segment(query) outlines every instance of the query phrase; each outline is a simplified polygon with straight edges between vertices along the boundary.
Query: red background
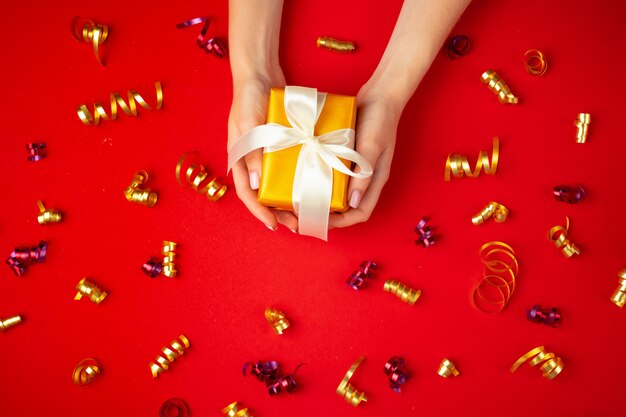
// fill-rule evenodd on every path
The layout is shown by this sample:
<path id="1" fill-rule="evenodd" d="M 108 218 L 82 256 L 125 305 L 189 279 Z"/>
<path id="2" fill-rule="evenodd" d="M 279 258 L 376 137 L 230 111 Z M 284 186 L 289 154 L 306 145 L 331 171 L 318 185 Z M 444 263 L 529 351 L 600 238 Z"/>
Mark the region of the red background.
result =
<path id="1" fill-rule="evenodd" d="M 626 56 L 622 52 L 626 3 L 610 1 L 474 1 L 452 33 L 469 35 L 474 43 L 472 54 L 453 62 L 440 55 L 403 113 L 391 177 L 370 222 L 330 233 L 329 243 L 294 235 L 284 228 L 272 233 L 249 214 L 232 190 L 215 205 L 175 183 L 175 161 L 186 151 L 197 150 L 212 173 L 224 174 L 226 163 L 226 125 L 232 90 L 228 61 L 203 54 L 194 44 L 197 29 L 175 30 L 175 23 L 203 14 L 212 17 L 211 35 L 227 36 L 227 2 L 80 2 L 60 4 L 24 0 L 3 3 L 0 9 L 2 104 L 0 131 L 4 154 L 1 166 L 0 253 L 8 255 L 14 246 L 49 241 L 47 262 L 32 267 L 19 279 L 6 267 L 0 268 L 0 318 L 22 313 L 26 322 L 0 335 L 0 416 L 155 416 L 164 399 L 185 398 L 196 416 L 215 415 L 231 401 L 242 401 L 257 417 L 338 415 L 541 416 L 614 416 L 622 412 L 626 314 L 609 301 L 625 259 L 623 102 Z M 286 3 L 283 19 L 281 56 L 288 83 L 355 95 L 381 58 L 402 2 L 319 1 Z M 468 295 L 480 276 L 479 246 L 497 238 L 515 247 L 521 266 L 517 290 L 503 313 L 490 317 L 471 308 Z M 81 103 L 106 102 L 109 92 L 136 88 L 151 102 L 154 80 L 163 81 L 164 110 L 87 127 L 78 120 L 74 109 Z M 497 175 L 443 182 L 446 154 L 456 152 L 475 158 L 480 149 L 489 149 L 492 136 L 501 136 L 501 163 Z M 295 394 L 269 397 L 261 383 L 240 374 L 244 361 L 275 358 L 288 370 L 305 361 L 297 376 L 299 387 Z M 98 66 L 89 47 L 71 38 L 68 24 L 75 14 L 110 24 L 110 38 L 104 46 L 108 67 Z M 565 371 L 552 382 L 526 366 L 513 375 L 507 370 L 519 355 L 542 343 L 565 360 Z M 149 255 L 158 254 L 162 238 L 178 241 L 180 279 L 149 279 L 138 269 Z M 153 381 L 148 366 L 163 345 L 183 332 L 193 345 L 170 371 Z M 160 193 L 159 203 L 151 209 L 126 202 L 122 192 L 139 168 L 151 173 L 149 186 Z M 354 410 L 333 392 L 349 366 L 361 353 L 368 357 L 352 380 L 371 399 Z M 478 80 L 488 67 L 497 70 L 521 99 L 518 106 L 503 106 Z M 389 389 L 381 368 L 391 355 L 403 355 L 414 376 L 399 395 Z M 546 237 L 549 227 L 563 223 L 566 214 L 572 219 L 570 238 L 582 249 L 581 256 L 566 260 Z M 558 330 L 526 321 L 525 310 L 535 303 L 562 308 L 565 323 Z M 503 203 L 512 211 L 507 223 L 474 227 L 469 219 L 491 199 Z M 423 290 L 423 296 L 413 308 L 382 291 L 383 281 L 391 276 Z M 104 373 L 89 386 L 75 387 L 70 379 L 75 364 L 89 355 L 99 359 Z M 343 281 L 366 258 L 382 265 L 375 279 L 361 292 L 352 291 Z M 86 275 L 111 293 L 101 305 L 73 300 L 75 284 Z M 545 52 L 551 65 L 545 77 L 533 78 L 523 70 L 522 54 L 531 47 Z M 589 196 L 574 207 L 554 200 L 550 188 L 560 183 L 585 185 Z M 315 48 L 315 38 L 323 34 L 356 41 L 359 51 L 343 56 Z M 413 227 L 421 215 L 429 215 L 440 239 L 429 249 L 415 247 Z M 283 309 L 293 323 L 283 336 L 274 335 L 262 315 L 266 305 Z M 37 224 L 37 198 L 65 213 L 63 224 L 43 227 Z M 587 144 L 576 144 L 573 121 L 580 111 L 593 115 Z M 37 163 L 27 163 L 24 144 L 35 140 L 48 144 L 48 157 Z M 460 378 L 444 380 L 435 374 L 442 357 L 449 357 L 461 371 Z"/>

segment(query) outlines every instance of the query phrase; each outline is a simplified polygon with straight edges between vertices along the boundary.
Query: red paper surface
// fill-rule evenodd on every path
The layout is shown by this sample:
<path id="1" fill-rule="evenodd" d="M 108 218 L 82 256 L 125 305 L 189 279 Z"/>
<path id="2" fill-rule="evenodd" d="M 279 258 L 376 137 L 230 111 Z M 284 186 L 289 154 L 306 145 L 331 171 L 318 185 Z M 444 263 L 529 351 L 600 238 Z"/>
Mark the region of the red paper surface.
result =
<path id="1" fill-rule="evenodd" d="M 176 30 L 175 23 L 203 14 L 213 19 L 209 35 L 227 36 L 227 2 L 111 2 L 3 2 L 0 11 L 2 103 L 0 127 L 3 155 L 0 167 L 0 253 L 7 257 L 14 246 L 49 241 L 48 259 L 17 279 L 5 265 L 0 270 L 0 318 L 22 313 L 26 322 L 0 335 L 0 416 L 156 416 L 163 401 L 173 396 L 186 399 L 195 416 L 217 416 L 225 405 L 239 400 L 258 417 L 339 415 L 502 416 L 618 416 L 622 411 L 626 313 L 608 301 L 617 284 L 617 271 L 626 267 L 623 116 L 625 57 L 623 53 L 625 3 L 602 1 L 474 1 L 452 33 L 469 35 L 475 50 L 456 62 L 439 55 L 402 116 L 391 177 L 368 223 L 330 232 L 330 243 L 294 235 L 283 227 L 273 233 L 253 218 L 231 190 L 216 205 L 175 183 L 175 161 L 186 151 L 197 150 L 212 173 L 226 173 L 226 127 L 232 88 L 228 61 L 205 55 L 194 43 L 199 28 Z M 289 83 L 342 94 L 356 94 L 378 63 L 401 7 L 400 0 L 368 6 L 358 2 L 286 2 L 281 43 L 282 63 Z M 481 275 L 477 248 L 495 238 L 514 246 L 521 264 L 517 290 L 503 313 L 490 317 L 471 308 L 468 294 Z M 164 110 L 85 127 L 74 112 L 79 103 L 107 102 L 109 92 L 136 89 L 151 102 L 154 80 L 163 81 Z M 481 149 L 489 150 L 493 135 L 501 138 L 501 161 L 497 175 L 443 182 L 444 163 L 448 153 L 461 153 L 473 159 Z M 305 361 L 297 376 L 299 387 L 293 395 L 268 396 L 262 384 L 240 374 L 244 361 L 276 359 L 289 371 Z M 110 25 L 110 38 L 103 46 L 107 67 L 98 66 L 90 47 L 71 38 L 69 23 L 76 14 Z M 543 343 L 563 358 L 566 370 L 552 382 L 526 366 L 511 375 L 508 368 L 523 353 Z M 139 268 L 150 255 L 158 255 L 162 238 L 179 242 L 179 279 L 148 279 Z M 181 333 L 191 340 L 191 349 L 155 381 L 147 367 L 163 346 Z M 151 209 L 126 202 L 123 191 L 139 168 L 150 172 L 149 186 L 160 193 L 159 202 Z M 362 353 L 367 356 L 352 382 L 367 393 L 370 401 L 354 409 L 334 393 L 350 364 Z M 570 237 L 582 250 L 581 256 L 568 260 L 547 240 L 547 230 L 568 215 L 572 221 Z M 479 82 L 482 71 L 494 68 L 521 99 L 518 106 L 504 106 Z M 403 356 L 414 376 L 398 395 L 388 388 L 382 365 L 393 355 Z M 534 304 L 561 307 L 565 323 L 558 330 L 526 321 L 525 310 Z M 506 223 L 473 226 L 469 219 L 491 199 L 506 205 L 512 211 Z M 88 387 L 74 387 L 71 378 L 73 367 L 86 356 L 99 359 L 104 373 Z M 75 284 L 86 275 L 111 293 L 101 305 L 73 300 Z M 361 293 L 347 287 L 345 280 L 364 258 L 381 264 L 376 276 Z M 409 306 L 381 289 L 386 278 L 396 278 L 424 291 L 416 306 Z M 554 184 L 584 184 L 589 194 L 579 205 L 558 204 L 550 193 Z M 523 70 L 522 55 L 529 47 L 544 51 L 551 67 L 543 78 L 533 78 Z M 429 215 L 440 241 L 432 248 L 415 247 L 413 227 L 421 215 Z M 340 55 L 314 47 L 319 34 L 352 40 L 359 46 L 356 54 Z M 283 336 L 276 336 L 262 317 L 266 306 L 281 308 L 293 323 Z M 43 227 L 37 224 L 37 198 L 65 213 L 62 224 Z M 587 144 L 576 144 L 573 121 L 580 111 L 593 115 Z M 46 142 L 49 156 L 37 163 L 26 162 L 26 142 Z M 446 381 L 435 374 L 443 356 L 455 362 L 462 375 Z"/>

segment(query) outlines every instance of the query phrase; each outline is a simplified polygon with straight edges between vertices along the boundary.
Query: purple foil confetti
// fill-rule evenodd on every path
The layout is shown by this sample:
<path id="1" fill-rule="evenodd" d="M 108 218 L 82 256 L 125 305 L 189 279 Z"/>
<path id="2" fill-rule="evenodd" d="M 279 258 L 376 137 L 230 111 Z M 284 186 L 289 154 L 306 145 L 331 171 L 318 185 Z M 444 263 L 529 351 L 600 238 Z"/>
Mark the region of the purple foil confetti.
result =
<path id="1" fill-rule="evenodd" d="M 562 323 L 562 314 L 558 308 L 542 309 L 540 305 L 535 305 L 529 310 L 527 310 L 527 320 L 537 323 L 542 323 L 548 325 L 552 327 L 559 327 Z"/>
<path id="2" fill-rule="evenodd" d="M 583 187 L 579 185 L 573 186 L 568 186 L 561 185 L 553 187 L 553 194 L 556 200 L 563 202 L 566 202 L 570 204 L 575 204 L 582 200 L 585 195 L 585 191 Z"/>
<path id="3" fill-rule="evenodd" d="M 418 239 L 416 240 L 416 244 L 421 245 L 427 247 L 434 245 L 436 241 L 432 231 L 431 227 L 426 225 L 429 220 L 427 217 L 422 217 L 416 226 L 415 231 L 418 235 Z"/>
<path id="4" fill-rule="evenodd" d="M 389 377 L 389 381 L 390 387 L 393 391 L 400 393 L 401 391 L 401 386 L 405 384 L 409 377 L 409 374 L 405 367 L 405 363 L 403 358 L 398 356 L 394 356 L 388 360 L 384 367 L 384 373 Z"/>

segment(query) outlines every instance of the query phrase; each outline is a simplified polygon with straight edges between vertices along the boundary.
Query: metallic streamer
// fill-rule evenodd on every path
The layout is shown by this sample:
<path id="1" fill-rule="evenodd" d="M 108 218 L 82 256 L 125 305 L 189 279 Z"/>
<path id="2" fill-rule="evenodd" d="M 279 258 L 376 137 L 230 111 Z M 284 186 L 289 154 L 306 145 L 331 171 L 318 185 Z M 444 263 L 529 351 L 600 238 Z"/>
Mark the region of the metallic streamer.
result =
<path id="1" fill-rule="evenodd" d="M 177 243 L 172 241 L 168 241 L 164 240 L 162 243 L 162 248 L 163 262 L 162 260 L 163 267 L 162 274 L 170 278 L 175 278 L 178 272 L 176 266 L 174 262 L 176 255 Z"/>
<path id="2" fill-rule="evenodd" d="M 395 295 L 399 298 L 404 302 L 410 305 L 414 305 L 418 299 L 421 295 L 421 290 L 416 290 L 406 285 L 399 281 L 393 280 L 386 280 L 384 284 L 384 291 L 389 292 Z"/>
<path id="3" fill-rule="evenodd" d="M 353 271 L 351 275 L 348 278 L 346 282 L 349 286 L 355 290 L 360 290 L 362 287 L 366 279 L 372 278 L 373 272 L 379 267 L 376 263 L 369 260 L 364 260 L 360 265 L 358 270 Z"/>
<path id="4" fill-rule="evenodd" d="M 350 380 L 358 367 L 365 359 L 365 356 L 360 356 L 354 363 L 351 367 L 347 372 L 335 392 L 345 399 L 345 401 L 354 406 L 354 407 L 358 406 L 361 402 L 367 402 L 367 398 L 365 393 L 359 390 L 353 386 L 350 382 Z"/>
<path id="5" fill-rule="evenodd" d="M 101 57 L 99 49 L 99 45 L 103 44 L 108 39 L 109 30 L 107 25 L 101 25 L 89 20 L 86 20 L 76 17 L 72 21 L 72 33 L 74 38 L 80 42 L 84 42 L 92 45 L 93 47 L 94 54 L 99 64 L 105 65 L 104 61 Z"/>
<path id="6" fill-rule="evenodd" d="M 91 383 L 94 378 L 101 373 L 101 368 L 99 364 L 95 359 L 91 358 L 87 358 L 82 360 L 78 363 L 74 369 L 72 378 L 75 385 L 82 386 Z"/>
<path id="7" fill-rule="evenodd" d="M 460 373 L 453 362 L 446 358 L 444 358 L 441 363 L 438 369 L 437 374 L 444 378 L 448 378 L 451 376 L 457 377 Z"/>
<path id="8" fill-rule="evenodd" d="M 204 166 L 200 164 L 191 164 L 185 171 L 186 182 L 197 192 L 201 195 L 206 194 L 207 199 L 216 202 L 224 195 L 227 190 L 227 186 L 223 185 L 215 178 L 209 181 L 209 175 Z M 176 177 L 177 181 L 181 186 L 183 185 L 181 177 L 183 170 L 183 165 L 191 153 L 186 153 L 179 160 L 176 167 Z"/>
<path id="9" fill-rule="evenodd" d="M 526 71 L 530 74 L 534 76 L 540 76 L 544 75 L 547 70 L 548 66 L 547 60 L 541 51 L 534 49 L 530 49 L 525 52 L 524 57 L 524 64 Z"/>
<path id="10" fill-rule="evenodd" d="M 485 313 L 494 314 L 502 311 L 510 299 L 515 289 L 517 275 L 519 271 L 519 265 L 513 249 L 508 244 L 498 241 L 493 241 L 485 244 L 479 249 L 479 254 L 480 260 L 484 267 L 482 278 L 474 289 L 472 295 L 472 303 L 478 310 Z"/>
<path id="11" fill-rule="evenodd" d="M 429 220 L 427 217 L 422 217 L 416 226 L 415 231 L 418 235 L 418 239 L 414 242 L 418 245 L 421 245 L 425 247 L 430 247 L 436 243 L 435 236 L 433 235 L 433 231 L 431 227 L 426 225 Z"/>
<path id="12" fill-rule="evenodd" d="M 566 226 L 564 227 L 559 225 L 552 227 L 549 231 L 548 236 L 549 240 L 553 241 L 556 247 L 561 249 L 563 255 L 567 258 L 580 254 L 580 249 L 572 242 L 567 238 L 568 233 L 570 224 L 569 217 L 566 216 Z"/>
<path id="13" fill-rule="evenodd" d="M 587 139 L 588 131 L 588 127 L 590 123 L 590 113 L 579 113 L 576 120 L 575 120 L 574 124 L 577 128 L 577 133 L 576 135 L 577 143 L 585 143 Z"/>
<path id="14" fill-rule="evenodd" d="M 342 41 L 329 37 L 323 36 L 317 38 L 317 48 L 326 48 L 333 51 L 344 53 L 349 53 L 355 51 L 355 46 L 353 42 L 347 41 Z"/>
<path id="15" fill-rule="evenodd" d="M 394 392 L 401 393 L 401 386 L 405 384 L 409 377 L 409 374 L 405 367 L 405 363 L 403 358 L 398 356 L 392 356 L 386 363 L 383 370 L 385 374 L 389 377 L 389 381 L 390 387 Z"/>
<path id="16" fill-rule="evenodd" d="M 162 405 L 159 411 L 159 417 L 190 417 L 191 413 L 189 407 L 185 401 L 179 398 L 172 398 L 165 401 Z"/>
<path id="17" fill-rule="evenodd" d="M 155 361 L 150 363 L 149 365 L 153 378 L 157 378 L 159 374 L 169 369 L 171 365 L 178 357 L 183 355 L 190 346 L 190 342 L 182 333 L 178 338 L 173 340 L 169 345 L 162 348 L 162 352 L 156 357 Z"/>
<path id="18" fill-rule="evenodd" d="M 534 305 L 531 309 L 527 310 L 527 320 L 537 323 L 542 323 L 552 327 L 559 327 L 562 323 L 562 315 L 560 309 L 555 307 L 548 309 L 543 309 L 538 305 Z"/>
<path id="19" fill-rule="evenodd" d="M 106 297 L 108 293 L 100 288 L 96 283 L 90 281 L 86 278 L 82 278 L 78 283 L 75 288 L 78 292 L 74 298 L 74 300 L 80 300 L 83 296 L 88 297 L 91 302 L 96 304 L 100 304 Z"/>
<path id="20" fill-rule="evenodd" d="M 37 204 L 40 211 L 37 218 L 39 224 L 43 225 L 53 223 L 57 223 L 61 222 L 62 218 L 62 214 L 60 211 L 53 209 L 46 209 L 46 208 L 41 200 L 37 200 Z"/>
<path id="21" fill-rule="evenodd" d="M 612 296 L 611 301 L 616 305 L 622 309 L 626 303 L 626 268 L 618 273 L 619 280 L 619 284 Z"/>
<path id="22" fill-rule="evenodd" d="M 493 144 L 491 162 L 489 160 L 487 152 L 481 150 L 479 153 L 476 165 L 473 171 L 470 167 L 467 157 L 457 154 L 450 154 L 446 161 L 444 179 L 446 182 L 450 181 L 450 174 L 457 178 L 461 178 L 465 175 L 468 177 L 478 177 L 483 168 L 486 175 L 495 175 L 499 161 L 499 137 L 493 137 Z"/>
<path id="23" fill-rule="evenodd" d="M 206 39 L 207 32 L 209 27 L 209 19 L 206 17 L 197 17 L 183 22 L 176 25 L 176 29 L 184 29 L 199 24 L 203 24 L 202 29 L 201 29 L 196 41 L 197 46 L 207 54 L 213 54 L 219 58 L 224 57 L 227 53 L 226 43 L 221 39 L 217 37 L 213 37 L 209 39 Z"/>
<path id="24" fill-rule="evenodd" d="M 124 194 L 127 200 L 138 204 L 153 207 L 157 202 L 158 198 L 158 194 L 150 189 L 141 187 L 147 182 L 149 177 L 146 171 L 141 170 L 136 172 L 134 175 L 130 185 L 124 190 Z"/>
<path id="25" fill-rule="evenodd" d="M 518 98 L 513 94 L 508 86 L 500 77 L 495 71 L 491 70 L 486 70 L 481 76 L 481 81 L 486 84 L 488 89 L 494 93 L 502 104 L 518 104 Z"/>
<path id="26" fill-rule="evenodd" d="M 22 318 L 20 315 L 16 315 L 5 319 L 0 319 L 0 331 L 4 331 L 22 322 Z"/>
<path id="27" fill-rule="evenodd" d="M 227 417 L 253 417 L 248 408 L 240 408 L 241 406 L 239 402 L 233 402 L 221 410 L 223 414 L 227 415 Z"/>
<path id="28" fill-rule="evenodd" d="M 483 208 L 480 212 L 471 219 L 474 225 L 480 225 L 493 216 L 495 222 L 500 223 L 504 222 L 508 216 L 509 210 L 505 206 L 494 201 L 491 201 L 487 206 Z"/>
<path id="29" fill-rule="evenodd" d="M 541 364 L 539 369 L 542 373 L 543 377 L 547 379 L 553 379 L 563 371 L 564 364 L 561 358 L 556 356 L 554 353 L 546 352 L 544 345 L 531 350 L 518 359 L 510 368 L 511 373 L 515 372 L 521 365 L 530 360 L 529 364 L 533 367 Z"/>
<path id="30" fill-rule="evenodd" d="M 553 188 L 553 195 L 557 201 L 566 202 L 570 204 L 575 204 L 583 199 L 586 193 L 583 187 L 579 185 L 573 186 L 558 185 Z"/>
<path id="31" fill-rule="evenodd" d="M 280 335 L 290 326 L 290 322 L 282 311 L 268 307 L 265 310 L 265 317 L 269 325 L 274 328 L 275 332 Z"/>
<path id="32" fill-rule="evenodd" d="M 31 162 L 35 162 L 41 160 L 45 155 L 45 150 L 46 146 L 45 143 L 26 143 L 27 156 L 27 160 Z"/>
<path id="33" fill-rule="evenodd" d="M 470 52 L 472 48 L 472 44 L 470 39 L 465 35 L 459 35 L 455 36 L 448 40 L 446 47 L 446 52 L 449 59 L 454 60 L 466 55 Z"/>

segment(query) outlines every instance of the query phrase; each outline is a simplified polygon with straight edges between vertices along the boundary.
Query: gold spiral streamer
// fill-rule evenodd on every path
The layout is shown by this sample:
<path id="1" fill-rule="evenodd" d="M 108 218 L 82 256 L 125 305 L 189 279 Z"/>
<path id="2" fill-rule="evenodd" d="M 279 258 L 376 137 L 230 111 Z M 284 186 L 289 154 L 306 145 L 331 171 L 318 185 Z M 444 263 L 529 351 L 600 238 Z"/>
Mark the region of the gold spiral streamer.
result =
<path id="1" fill-rule="evenodd" d="M 73 374 L 73 381 L 75 385 L 81 386 L 89 384 L 95 377 L 101 373 L 101 369 L 99 363 L 95 359 L 91 358 L 87 358 L 82 360 L 78 363 L 74 369 Z"/>
<path id="2" fill-rule="evenodd" d="M 548 236 L 549 240 L 553 241 L 556 247 L 561 249 L 563 255 L 567 258 L 580 254 L 580 250 L 574 243 L 570 241 L 567 237 L 569 230 L 570 222 L 569 217 L 566 216 L 566 223 L 565 227 L 559 225 L 552 227 L 549 231 Z"/>
<path id="3" fill-rule="evenodd" d="M 269 325 L 273 327 L 277 334 L 282 335 L 284 331 L 290 326 L 290 322 L 282 311 L 268 307 L 265 310 L 265 317 Z"/>
<path id="4" fill-rule="evenodd" d="M 483 223 L 490 218 L 493 217 L 495 222 L 500 223 L 504 222 L 508 216 L 509 210 L 505 206 L 494 201 L 491 201 L 487 206 L 482 209 L 479 213 L 472 218 L 472 223 L 475 225 L 479 225 Z"/>
<path id="5" fill-rule="evenodd" d="M 546 352 L 544 345 L 531 350 L 519 358 L 510 368 L 510 372 L 513 373 L 523 364 L 529 361 L 530 366 L 534 367 L 541 364 L 539 369 L 545 379 L 553 379 L 563 371 L 564 364 L 561 358 L 550 352 Z"/>
<path id="6" fill-rule="evenodd" d="M 330 37 L 322 36 L 323 37 L 318 37 L 317 42 L 317 48 L 326 48 L 330 50 L 343 53 L 347 53 L 354 52 L 355 48 L 354 43 L 349 41 L 341 41 Z"/>
<path id="7" fill-rule="evenodd" d="M 626 304 L 626 269 L 623 269 L 616 274 L 619 278 L 619 284 L 612 296 L 611 300 L 614 304 L 620 308 L 624 307 L 624 304 Z"/>
<path id="8" fill-rule="evenodd" d="M 96 126 L 100 124 L 100 119 L 105 120 L 116 120 L 118 113 L 118 105 L 126 116 L 138 117 L 137 104 L 148 111 L 159 110 L 162 108 L 163 100 L 163 93 L 160 81 L 155 82 L 156 96 L 157 103 L 154 109 L 143 99 L 143 97 L 134 90 L 128 90 L 127 94 L 128 100 L 128 105 L 124 100 L 119 93 L 115 92 L 110 94 L 110 117 L 101 104 L 97 103 L 93 105 L 94 110 L 92 115 L 87 105 L 80 105 L 77 109 L 77 113 L 81 121 L 86 125 Z"/>
<path id="9" fill-rule="evenodd" d="M 178 272 L 174 261 L 176 256 L 175 251 L 177 247 L 177 243 L 172 241 L 168 241 L 164 240 L 162 243 L 162 255 L 164 256 L 163 261 L 163 269 L 162 274 L 170 278 L 175 278 Z"/>
<path id="10" fill-rule="evenodd" d="M 171 365 L 178 357 L 183 355 L 190 346 L 190 342 L 182 333 L 178 338 L 173 340 L 168 346 L 162 348 L 161 353 L 157 356 L 155 361 L 150 363 L 149 365 L 153 378 L 157 378 L 159 374 L 169 369 Z"/>
<path id="11" fill-rule="evenodd" d="M 513 94 L 508 86 L 500 77 L 495 71 L 491 70 L 486 70 L 481 76 L 481 81 L 486 84 L 488 89 L 494 93 L 502 104 L 518 104 L 518 98 Z"/>
<path id="12" fill-rule="evenodd" d="M 22 321 L 22 317 L 18 315 L 4 319 L 0 319 L 0 331 L 5 331 L 5 330 L 14 326 L 21 323 Z"/>
<path id="13" fill-rule="evenodd" d="M 444 378 L 448 378 L 451 376 L 457 377 L 460 373 L 453 362 L 446 358 L 444 358 L 441 363 L 438 369 L 437 374 Z"/>
<path id="14" fill-rule="evenodd" d="M 73 300 L 80 300 L 83 296 L 88 297 L 91 302 L 97 304 L 101 303 L 106 297 L 108 293 L 100 288 L 96 283 L 90 281 L 86 278 L 82 278 L 78 283 L 75 288 L 78 291 Z"/>
<path id="15" fill-rule="evenodd" d="M 511 246 L 503 242 L 497 241 L 493 241 L 485 244 L 479 249 L 479 258 L 484 267 L 482 278 L 474 289 L 472 295 L 472 303 L 479 311 L 490 314 L 494 314 L 502 311 L 507 304 L 515 290 L 516 278 L 519 271 L 519 265 L 514 251 Z"/>
<path id="16" fill-rule="evenodd" d="M 40 211 L 37 218 L 39 224 L 42 225 L 53 223 L 60 223 L 62 219 L 62 214 L 60 211 L 53 209 L 46 209 L 46 208 L 41 200 L 37 200 L 37 205 Z"/>
<path id="17" fill-rule="evenodd" d="M 101 57 L 99 46 L 107 40 L 109 32 L 108 26 L 104 24 L 99 24 L 89 20 L 82 20 L 78 17 L 75 17 L 72 21 L 72 30 L 74 38 L 80 42 L 84 42 L 92 45 L 94 54 L 99 64 L 105 65 L 104 61 Z"/>
<path id="18" fill-rule="evenodd" d="M 579 113 L 576 120 L 575 120 L 574 124 L 577 128 L 577 133 L 576 137 L 577 139 L 577 143 L 585 143 L 587 139 L 588 131 L 588 127 L 590 123 L 590 113 Z"/>
<path id="19" fill-rule="evenodd" d="M 499 161 L 499 138 L 494 136 L 493 141 L 491 162 L 489 161 L 489 157 L 487 152 L 481 150 L 479 153 L 475 168 L 472 170 L 468 161 L 467 157 L 457 154 L 450 154 L 447 159 L 445 168 L 444 179 L 446 182 L 450 182 L 450 174 L 457 178 L 461 178 L 465 175 L 473 178 L 478 176 L 482 169 L 488 175 L 495 175 Z"/>
<path id="20" fill-rule="evenodd" d="M 547 60 L 542 52 L 536 49 L 530 49 L 525 52 L 524 57 L 524 64 L 526 71 L 530 74 L 534 76 L 540 76 L 544 75 L 547 70 L 548 66 Z"/>
<path id="21" fill-rule="evenodd" d="M 418 289 L 416 290 L 399 281 L 393 280 L 386 280 L 384 284 L 384 291 L 394 294 L 404 302 L 410 305 L 414 305 L 421 295 L 421 290 Z"/>
<path id="22" fill-rule="evenodd" d="M 223 414 L 227 415 L 227 417 L 253 417 L 248 408 L 240 408 L 240 402 L 233 402 L 221 410 Z"/>
<path id="23" fill-rule="evenodd" d="M 149 177 L 146 171 L 141 170 L 135 173 L 130 185 L 124 190 L 124 195 L 128 201 L 147 206 L 152 208 L 157 202 L 158 198 L 158 194 L 150 189 L 141 187 L 147 182 Z"/>
<path id="24" fill-rule="evenodd" d="M 187 183 L 200 195 L 206 194 L 207 199 L 216 202 L 224 195 L 227 190 L 227 186 L 223 185 L 215 178 L 209 181 L 209 175 L 205 167 L 200 164 L 191 164 L 185 171 L 185 178 Z M 183 164 L 192 153 L 185 153 L 179 160 L 176 167 L 176 177 L 177 181 L 181 186 L 183 185 L 181 177 Z"/>
<path id="25" fill-rule="evenodd" d="M 360 356 L 354 363 L 345 375 L 343 379 L 337 388 L 336 393 L 343 397 L 346 401 L 355 407 L 359 405 L 362 402 L 367 402 L 367 398 L 364 392 L 359 390 L 353 386 L 350 382 L 350 380 L 358 367 L 365 359 L 365 356 Z"/>

